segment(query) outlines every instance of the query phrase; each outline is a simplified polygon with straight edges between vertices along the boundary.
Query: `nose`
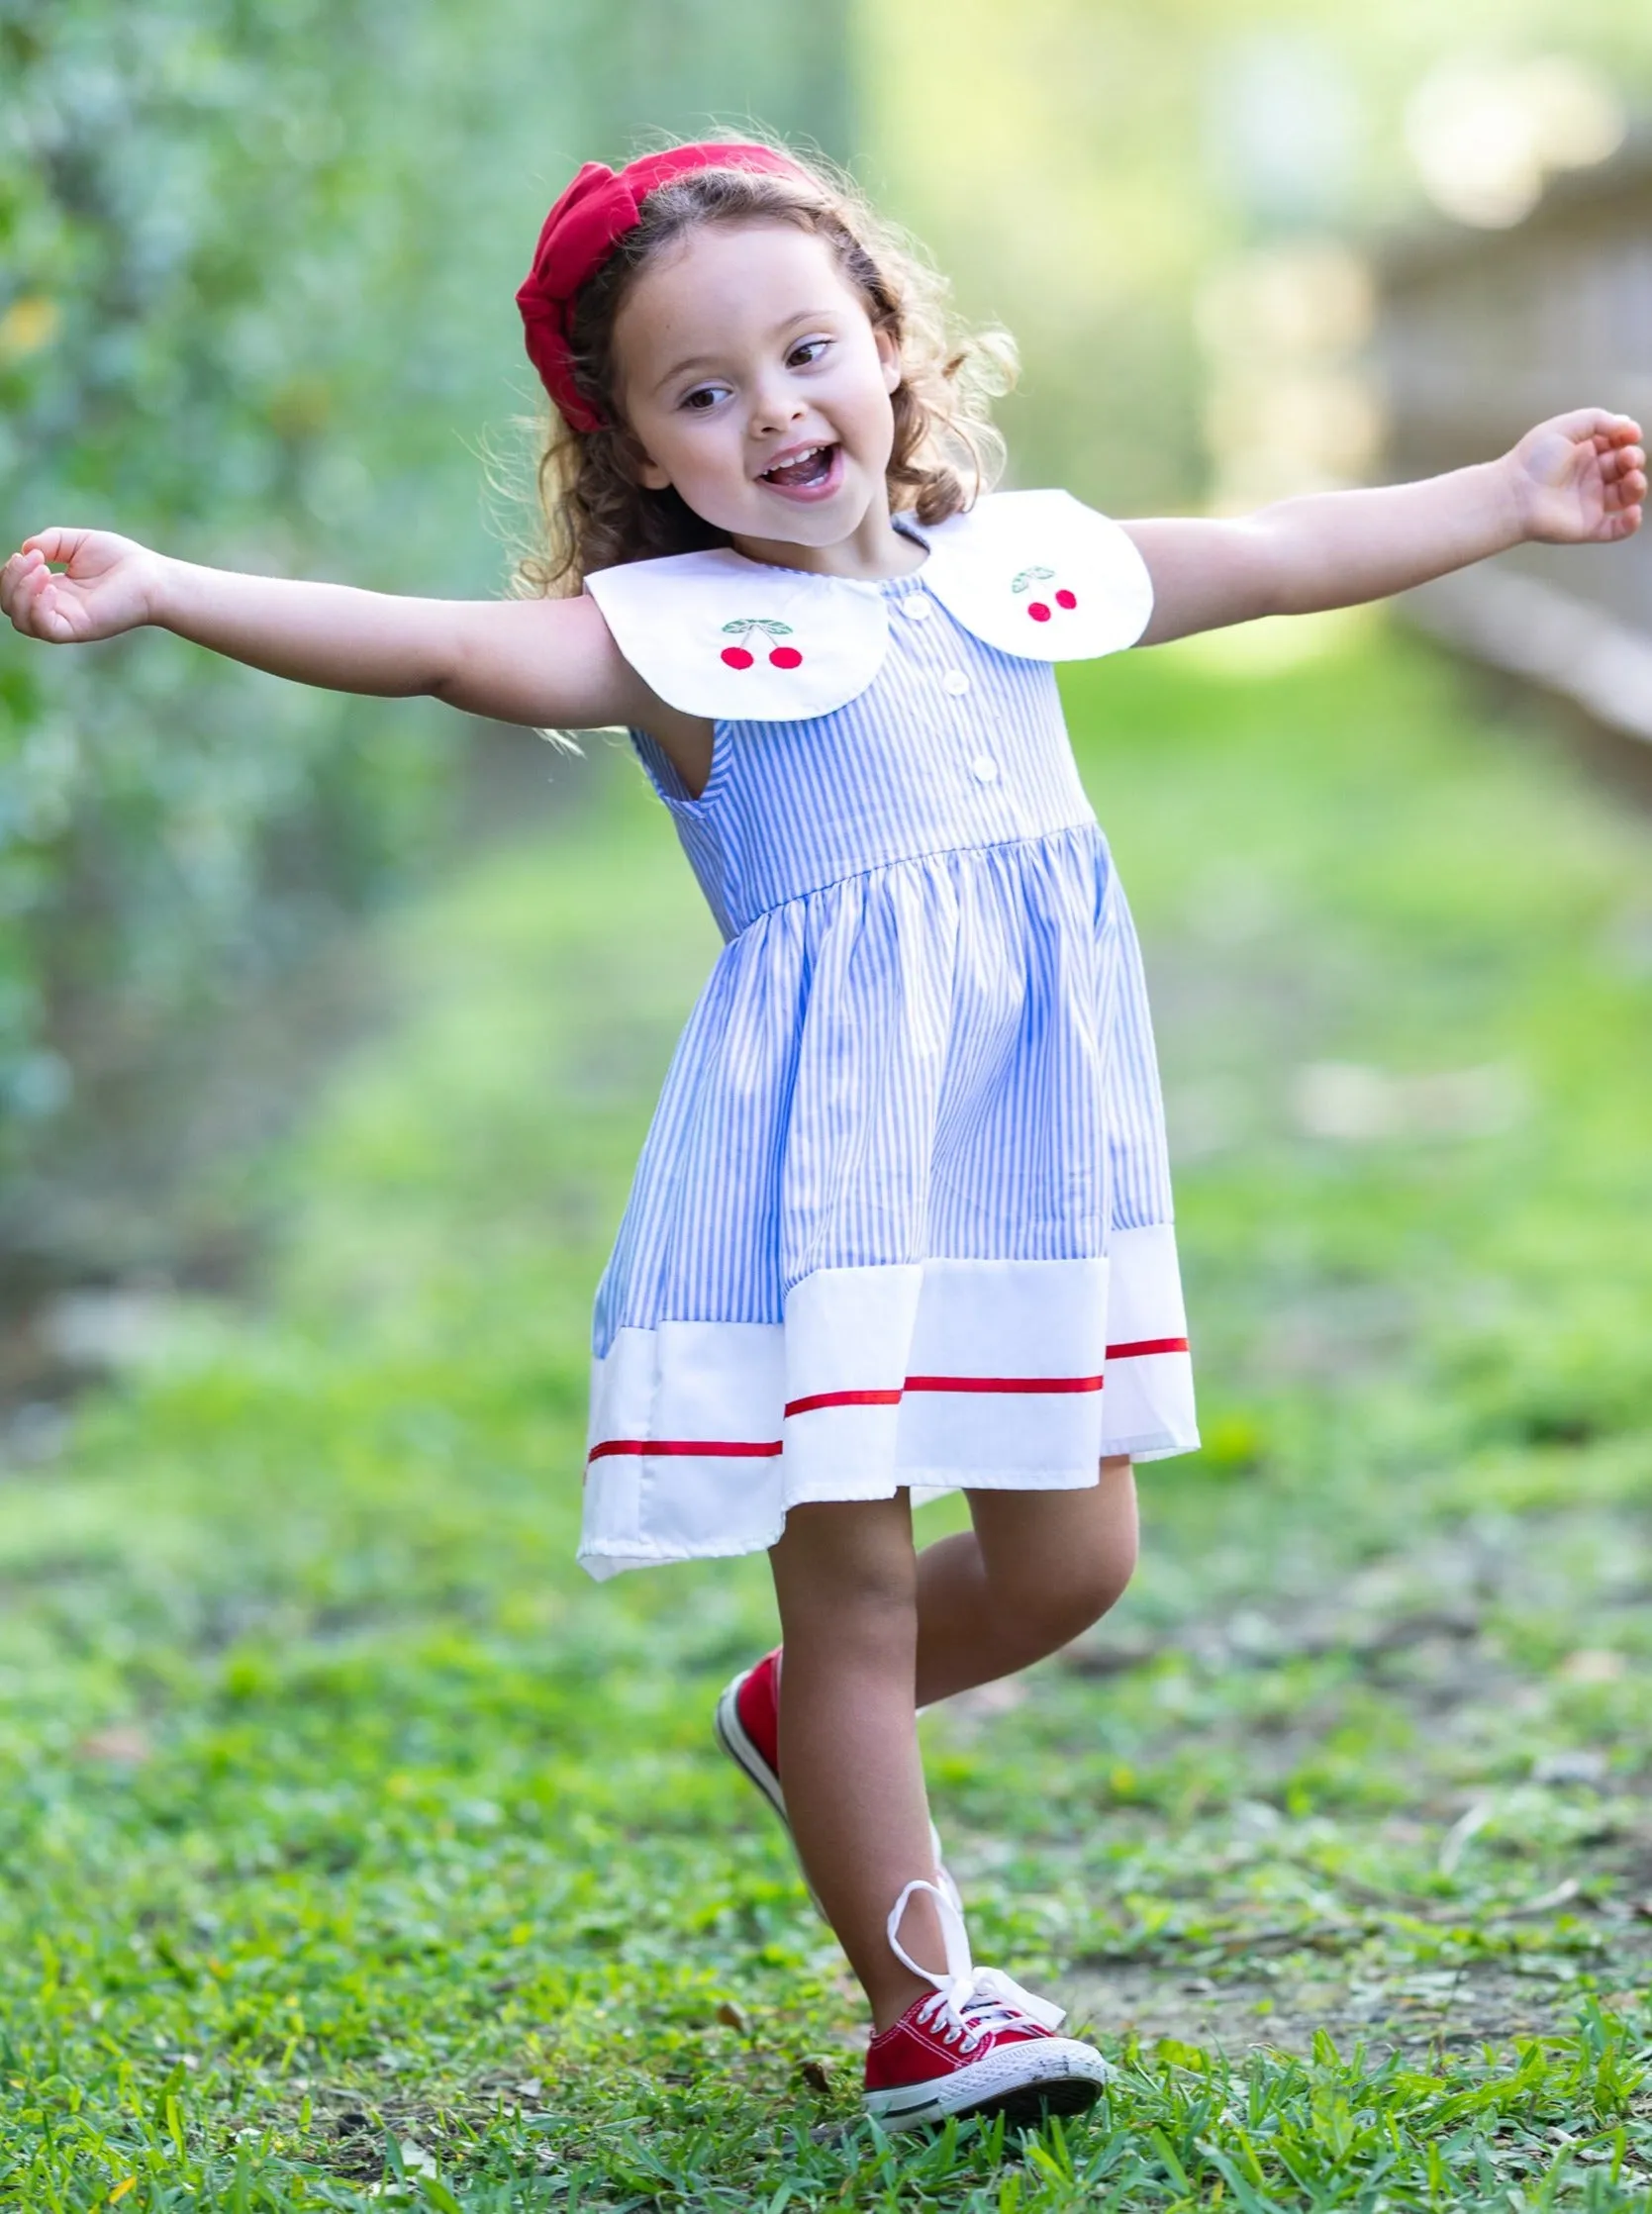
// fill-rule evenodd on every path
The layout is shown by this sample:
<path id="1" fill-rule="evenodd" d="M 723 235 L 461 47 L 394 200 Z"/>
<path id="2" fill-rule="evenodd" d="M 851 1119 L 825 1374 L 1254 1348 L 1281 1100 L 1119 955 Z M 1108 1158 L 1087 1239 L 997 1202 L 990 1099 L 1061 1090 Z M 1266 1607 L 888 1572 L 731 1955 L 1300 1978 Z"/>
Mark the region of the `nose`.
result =
<path id="1" fill-rule="evenodd" d="M 753 391 L 749 428 L 754 436 L 768 437 L 798 422 L 806 412 L 807 402 L 784 376 L 771 373 Z"/>

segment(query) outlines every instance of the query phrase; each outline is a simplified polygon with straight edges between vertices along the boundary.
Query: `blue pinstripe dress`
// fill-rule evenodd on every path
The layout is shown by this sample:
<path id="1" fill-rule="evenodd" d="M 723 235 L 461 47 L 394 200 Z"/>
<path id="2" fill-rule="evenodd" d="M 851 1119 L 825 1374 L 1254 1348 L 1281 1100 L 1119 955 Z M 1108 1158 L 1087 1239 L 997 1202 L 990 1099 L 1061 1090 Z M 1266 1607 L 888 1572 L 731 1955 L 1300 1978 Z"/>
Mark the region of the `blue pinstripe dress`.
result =
<path id="1" fill-rule="evenodd" d="M 727 550 L 624 566 L 587 581 L 624 653 L 663 698 L 716 723 L 710 781 L 692 798 L 663 750 L 641 731 L 632 736 L 727 940 L 676 1049 L 596 1301 L 582 1563 L 597 1578 L 645 1563 L 747 1552 L 775 1542 L 794 1503 L 891 1496 L 898 1488 L 1046 1489 L 1093 1485 L 1101 1457 L 1173 1455 L 1198 1445 L 1154 1052 L 1139 955 L 1127 906 L 1071 754 L 1051 663 L 1127 645 L 1146 624 L 1151 585 L 1127 535 L 1063 494 L 998 494 L 922 537 L 929 557 L 913 575 L 867 585 L 763 567 Z"/>

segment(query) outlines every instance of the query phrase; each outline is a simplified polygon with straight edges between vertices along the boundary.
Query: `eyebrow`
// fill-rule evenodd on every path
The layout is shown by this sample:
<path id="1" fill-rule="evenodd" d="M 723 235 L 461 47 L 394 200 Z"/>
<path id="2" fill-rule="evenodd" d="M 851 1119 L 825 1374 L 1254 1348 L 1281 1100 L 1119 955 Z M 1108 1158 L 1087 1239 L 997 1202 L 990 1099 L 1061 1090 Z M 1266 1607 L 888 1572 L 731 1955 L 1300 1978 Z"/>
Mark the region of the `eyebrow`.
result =
<path id="1" fill-rule="evenodd" d="M 675 362 L 658 378 L 650 389 L 656 393 L 682 375 L 716 366 L 720 357 L 713 353 L 701 353 L 685 357 Z M 813 308 L 796 313 L 773 328 L 767 337 L 777 338 L 794 326 L 829 320 L 833 311 L 826 308 Z"/>

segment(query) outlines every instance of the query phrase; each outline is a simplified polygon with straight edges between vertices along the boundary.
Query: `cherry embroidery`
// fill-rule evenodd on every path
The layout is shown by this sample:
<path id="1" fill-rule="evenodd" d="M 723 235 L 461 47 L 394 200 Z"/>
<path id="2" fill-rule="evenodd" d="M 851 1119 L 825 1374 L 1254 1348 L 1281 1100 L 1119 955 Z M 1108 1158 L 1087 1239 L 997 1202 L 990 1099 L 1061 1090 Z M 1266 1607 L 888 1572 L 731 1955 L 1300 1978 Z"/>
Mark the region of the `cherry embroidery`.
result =
<path id="1" fill-rule="evenodd" d="M 1012 581 L 1012 592 L 1019 595 L 1027 591 L 1033 583 L 1051 580 L 1056 572 L 1046 566 L 1032 565 L 1020 570 Z M 1040 624 L 1052 620 L 1052 609 L 1046 600 L 1036 598 L 1028 601 L 1026 611 L 1030 619 Z M 1056 606 L 1065 611 L 1071 611 L 1077 607 L 1077 595 L 1068 588 L 1063 587 L 1056 590 L 1053 595 Z"/>
<path id="2" fill-rule="evenodd" d="M 743 639 L 755 631 L 769 638 L 791 637 L 792 626 L 774 619 L 746 618 L 730 620 L 722 626 L 724 634 Z M 743 644 L 733 644 L 721 649 L 721 658 L 726 665 L 738 670 L 750 669 L 756 656 Z M 801 666 L 803 653 L 793 645 L 774 646 L 767 655 L 771 665 L 779 669 L 788 670 Z"/>

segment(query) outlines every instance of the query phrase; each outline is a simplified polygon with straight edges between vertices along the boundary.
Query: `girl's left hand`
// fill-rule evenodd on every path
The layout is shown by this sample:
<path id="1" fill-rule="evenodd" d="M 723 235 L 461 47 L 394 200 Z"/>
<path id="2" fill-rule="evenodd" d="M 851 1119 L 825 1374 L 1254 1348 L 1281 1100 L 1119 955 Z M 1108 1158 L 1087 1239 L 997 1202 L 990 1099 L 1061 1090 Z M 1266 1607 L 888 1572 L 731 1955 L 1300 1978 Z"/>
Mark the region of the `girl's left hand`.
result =
<path id="1" fill-rule="evenodd" d="M 1530 430 L 1506 457 L 1524 537 L 1556 543 L 1609 542 L 1628 537 L 1639 528 L 1648 483 L 1641 428 L 1632 418 L 1585 408 L 1549 420 Z"/>

